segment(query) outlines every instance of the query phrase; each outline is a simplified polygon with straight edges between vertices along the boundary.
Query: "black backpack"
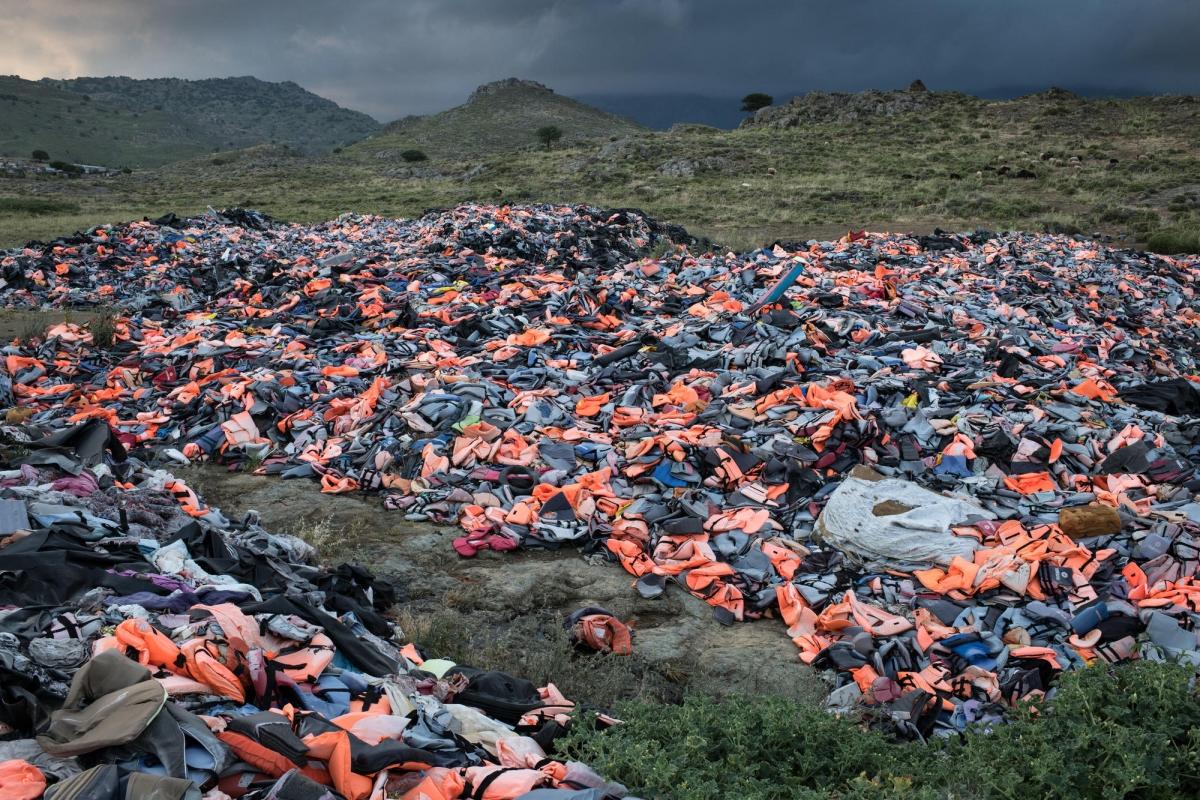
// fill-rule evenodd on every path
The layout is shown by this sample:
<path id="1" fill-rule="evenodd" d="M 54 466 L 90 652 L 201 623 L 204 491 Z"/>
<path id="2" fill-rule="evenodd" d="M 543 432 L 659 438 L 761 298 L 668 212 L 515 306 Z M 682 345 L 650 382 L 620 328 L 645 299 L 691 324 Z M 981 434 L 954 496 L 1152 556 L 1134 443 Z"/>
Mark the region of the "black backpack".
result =
<path id="1" fill-rule="evenodd" d="M 455 667 L 448 672 L 465 675 L 469 681 L 467 688 L 454 697 L 453 701 L 479 709 L 492 718 L 511 724 L 516 724 L 522 716 L 542 706 L 543 702 L 534 684 L 527 680 L 498 671 L 482 671 L 467 667 Z"/>

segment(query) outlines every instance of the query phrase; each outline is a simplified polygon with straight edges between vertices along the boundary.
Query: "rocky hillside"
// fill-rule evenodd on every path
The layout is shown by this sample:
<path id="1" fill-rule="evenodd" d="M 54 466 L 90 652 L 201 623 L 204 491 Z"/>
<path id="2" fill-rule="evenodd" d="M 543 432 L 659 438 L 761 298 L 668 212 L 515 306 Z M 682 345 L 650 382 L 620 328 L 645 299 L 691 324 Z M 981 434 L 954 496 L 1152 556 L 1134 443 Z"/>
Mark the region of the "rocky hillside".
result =
<path id="1" fill-rule="evenodd" d="M 868 118 L 919 112 L 928 113 L 941 108 L 982 103 L 978 98 L 956 92 L 929 92 L 921 80 L 916 80 L 905 90 L 871 90 L 855 93 L 817 91 L 794 97 L 785 103 L 761 109 L 742 122 L 741 127 L 759 127 L 788 128 L 819 123 L 849 123 Z"/>
<path id="2" fill-rule="evenodd" d="M 211 151 L 212 147 L 200 131 L 183 119 L 160 110 L 136 111 L 104 104 L 84 95 L 44 83 L 27 81 L 13 76 L 1 76 L 0 81 L 0 156 L 29 157 L 34 149 L 44 150 L 55 160 L 116 166 L 152 166 Z"/>
<path id="3" fill-rule="evenodd" d="M 418 148 L 432 159 L 468 158 L 539 146 L 534 133 L 541 126 L 554 125 L 562 129 L 563 137 L 557 146 L 568 146 L 592 139 L 627 135 L 645 130 L 637 123 L 558 94 L 540 83 L 511 78 L 483 85 L 475 90 L 464 104 L 436 114 L 422 117 L 407 117 L 390 124 L 382 131 L 351 148 L 352 153 L 365 157 L 383 160 L 399 160 L 402 151 Z"/>
<path id="4" fill-rule="evenodd" d="M 0 154 L 28 157 L 33 149 L 44 149 L 55 159 L 119 166 L 149 167 L 205 153 L 271 143 L 287 145 L 308 153 L 317 153 L 361 139 L 379 128 L 379 124 L 367 115 L 341 107 L 290 82 L 272 83 L 249 77 L 196 80 L 169 78 L 140 80 L 122 77 L 91 77 L 62 80 L 27 81 L 13 76 L 0 78 Z"/>

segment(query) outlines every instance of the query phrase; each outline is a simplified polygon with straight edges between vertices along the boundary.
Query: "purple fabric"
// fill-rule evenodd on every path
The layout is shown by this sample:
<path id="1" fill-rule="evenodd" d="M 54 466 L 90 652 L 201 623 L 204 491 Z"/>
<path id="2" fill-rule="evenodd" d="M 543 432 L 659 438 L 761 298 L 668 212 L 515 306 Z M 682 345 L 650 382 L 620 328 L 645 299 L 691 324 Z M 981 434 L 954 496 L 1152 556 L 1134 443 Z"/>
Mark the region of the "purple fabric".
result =
<path id="1" fill-rule="evenodd" d="M 0 481 L 0 488 L 31 485 L 39 482 L 39 475 L 36 469 L 30 465 L 24 464 L 19 467 L 21 474 L 21 478 L 10 478 Z"/>
<path id="2" fill-rule="evenodd" d="M 192 588 L 191 584 L 181 579 L 171 576 L 159 574 L 150 574 L 146 576 L 156 585 L 162 588 L 174 591 L 178 590 L 187 591 Z"/>
<path id="3" fill-rule="evenodd" d="M 65 476 L 54 481 L 50 486 L 54 490 L 69 493 L 81 498 L 89 496 L 98 490 L 99 486 L 94 477 L 89 472 L 85 471 L 75 476 Z"/>
<path id="4" fill-rule="evenodd" d="M 240 604 L 254 599 L 250 593 L 238 590 L 226 590 L 207 587 L 198 592 L 201 602 L 206 605 L 218 605 L 224 603 Z"/>
<path id="5" fill-rule="evenodd" d="M 166 596 L 158 595 L 148 592 L 139 592 L 129 595 L 111 598 L 106 601 L 109 606 L 136 605 L 151 611 L 168 611 L 176 613 L 182 613 L 198 602 L 199 598 L 194 593 L 179 591 Z"/>
<path id="6" fill-rule="evenodd" d="M 206 588 L 196 592 L 185 590 L 176 591 L 165 596 L 147 592 L 139 592 L 129 595 L 110 598 L 107 602 L 109 606 L 130 605 L 137 605 L 147 610 L 181 613 L 198 604 L 215 605 L 227 602 L 237 604 L 253 599 L 252 595 L 243 591 L 222 590 Z"/>
<path id="7" fill-rule="evenodd" d="M 134 577 L 149 580 L 161 588 L 171 591 L 191 591 L 192 586 L 186 582 L 176 577 L 152 573 L 141 573 L 130 570 L 109 570 L 110 573 L 125 577 Z"/>

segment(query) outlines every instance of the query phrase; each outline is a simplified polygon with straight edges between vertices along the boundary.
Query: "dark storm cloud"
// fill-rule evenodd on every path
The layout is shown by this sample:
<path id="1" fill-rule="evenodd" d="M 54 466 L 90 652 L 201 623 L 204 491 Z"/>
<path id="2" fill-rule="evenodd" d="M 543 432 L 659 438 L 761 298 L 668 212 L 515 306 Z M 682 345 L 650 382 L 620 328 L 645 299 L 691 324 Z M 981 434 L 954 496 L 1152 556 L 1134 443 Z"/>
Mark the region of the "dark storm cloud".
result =
<path id="1" fill-rule="evenodd" d="M 920 76 L 930 87 L 982 91 L 996 87 L 1052 85 L 1200 93 L 1200 3 L 1190 0 L 839 0 L 695 0 L 411 0 L 0 0 L 0 71 L 29 77 L 122 74 L 137 77 L 254 75 L 267 80 L 288 80 L 383 119 L 438 110 L 459 103 L 479 83 L 513 75 L 541 81 L 563 93 L 695 93 L 713 95 L 901 86 Z"/>

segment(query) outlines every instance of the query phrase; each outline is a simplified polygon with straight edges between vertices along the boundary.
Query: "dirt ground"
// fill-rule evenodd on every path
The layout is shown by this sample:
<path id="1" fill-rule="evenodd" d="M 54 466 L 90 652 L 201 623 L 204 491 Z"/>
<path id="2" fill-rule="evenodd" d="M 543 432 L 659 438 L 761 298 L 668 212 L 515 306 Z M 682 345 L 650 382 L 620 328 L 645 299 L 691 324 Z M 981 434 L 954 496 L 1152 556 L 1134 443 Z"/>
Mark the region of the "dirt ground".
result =
<path id="1" fill-rule="evenodd" d="M 631 624 L 635 632 L 635 669 L 659 696 L 676 696 L 684 692 L 778 694 L 817 703 L 826 693 L 817 673 L 799 662 L 797 650 L 778 620 L 763 620 L 725 627 L 714 620 L 709 606 L 675 586 L 654 601 L 641 598 L 634 589 L 632 578 L 616 565 L 586 561 L 573 547 L 555 551 L 483 552 L 471 560 L 459 557 L 450 545 L 459 530 L 406 521 L 401 513 L 386 510 L 378 497 L 369 495 L 322 495 L 314 482 L 232 473 L 216 466 L 192 467 L 179 474 L 233 520 L 254 509 L 268 529 L 299 534 L 316 545 L 329 562 L 355 561 L 395 581 L 401 590 L 401 619 L 425 628 L 429 638 L 456 648 L 455 638 L 476 642 L 501 635 L 510 649 L 535 648 L 546 644 L 547 630 L 572 611 L 590 605 L 604 606 Z M 431 620 L 460 629 L 433 634 L 427 630 Z"/>
<path id="2" fill-rule="evenodd" d="M 49 311 L 0 309 L 0 340 L 6 343 L 15 338 L 24 338 L 41 335 L 48 327 L 66 321 L 84 325 L 100 316 L 100 312 L 81 310 Z"/>

